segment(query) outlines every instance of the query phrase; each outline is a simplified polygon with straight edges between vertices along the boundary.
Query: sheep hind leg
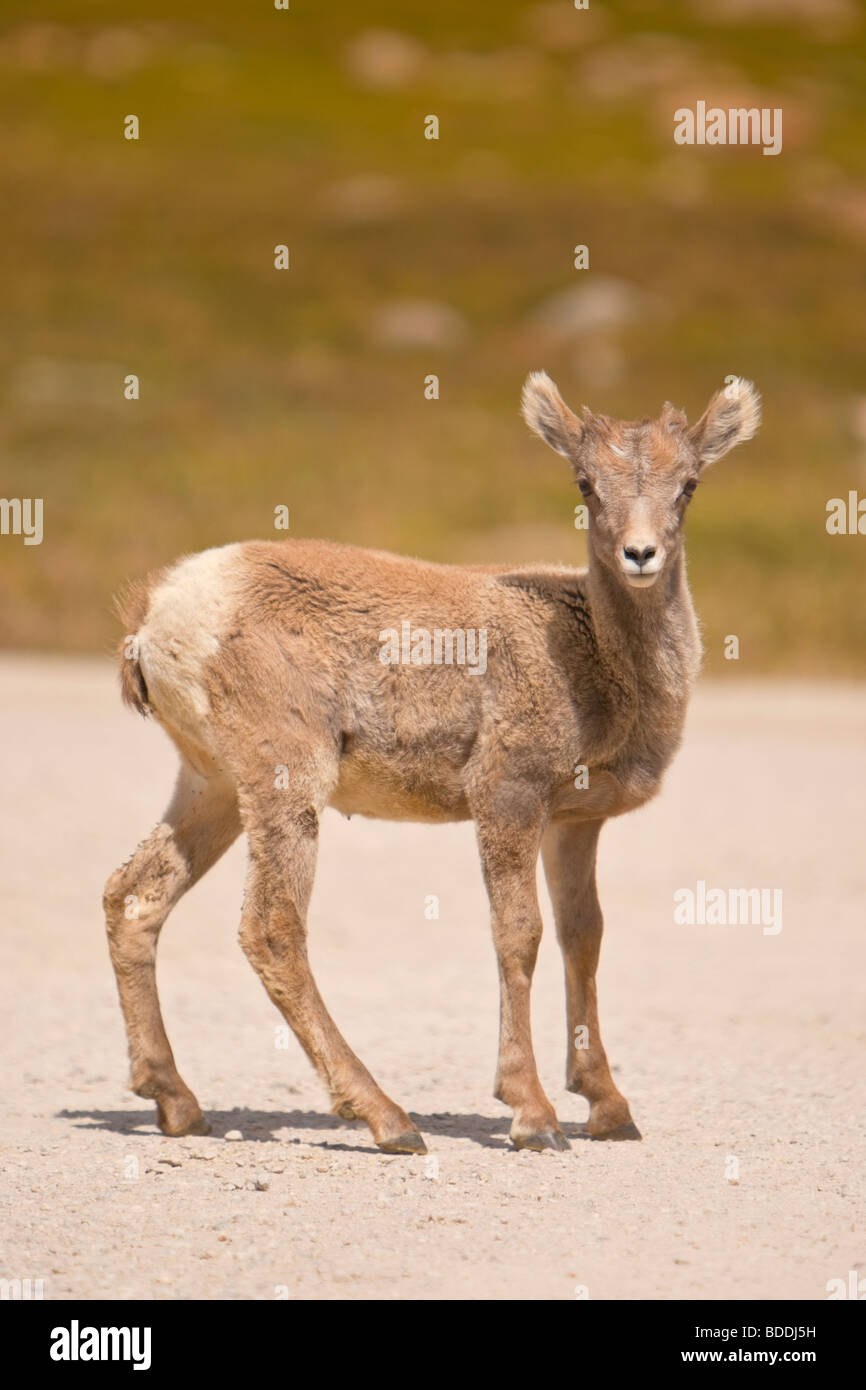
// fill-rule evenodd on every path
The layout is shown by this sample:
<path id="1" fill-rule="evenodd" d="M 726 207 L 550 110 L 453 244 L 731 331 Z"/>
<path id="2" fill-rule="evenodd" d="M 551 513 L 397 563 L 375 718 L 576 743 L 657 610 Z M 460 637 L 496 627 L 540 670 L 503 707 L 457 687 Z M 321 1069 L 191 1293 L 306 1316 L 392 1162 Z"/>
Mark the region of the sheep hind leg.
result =
<path id="1" fill-rule="evenodd" d="M 183 762 L 172 800 L 162 820 L 122 868 L 111 875 L 105 887 L 104 904 L 109 946 L 128 1037 L 131 1068 L 130 1087 L 137 1095 L 156 1100 L 158 1124 L 163 1133 L 173 1136 L 208 1133 L 210 1128 L 195 1097 L 179 1075 L 163 1023 L 156 983 L 155 966 L 158 938 L 168 914 L 186 891 L 211 867 L 237 837 L 241 828 L 234 785 L 222 776 L 204 777 Z"/>
<path id="2" fill-rule="evenodd" d="M 291 789 L 277 790 L 261 786 L 242 798 L 242 813 L 249 840 L 250 862 L 240 932 L 241 945 L 272 1001 L 289 1023 L 328 1091 L 334 1112 L 346 1119 L 360 1118 L 368 1125 L 380 1150 L 390 1153 L 425 1153 L 423 1138 L 404 1110 L 384 1093 L 339 1032 L 320 995 L 308 962 L 306 916 L 314 877 L 320 813 L 326 803 L 330 785 L 320 769 L 327 760 L 322 756 L 288 758 L 292 770 Z"/>

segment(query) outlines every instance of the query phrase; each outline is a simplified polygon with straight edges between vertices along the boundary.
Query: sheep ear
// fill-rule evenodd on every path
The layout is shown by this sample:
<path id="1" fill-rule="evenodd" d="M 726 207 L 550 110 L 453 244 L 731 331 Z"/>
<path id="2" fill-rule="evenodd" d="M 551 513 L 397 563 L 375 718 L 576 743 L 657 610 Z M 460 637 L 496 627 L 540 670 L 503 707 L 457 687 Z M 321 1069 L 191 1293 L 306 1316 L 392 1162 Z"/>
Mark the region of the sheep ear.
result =
<path id="1" fill-rule="evenodd" d="M 725 388 L 714 395 L 702 417 L 691 429 L 688 436 L 695 448 L 702 465 L 715 462 L 735 446 L 752 438 L 761 424 L 761 402 L 759 393 L 751 382 L 735 377 Z"/>
<path id="2" fill-rule="evenodd" d="M 522 400 L 522 413 L 527 425 L 553 449 L 564 457 L 574 461 L 579 453 L 584 434 L 584 425 L 564 403 L 555 384 L 545 372 L 534 372 L 528 377 L 523 389 Z"/>

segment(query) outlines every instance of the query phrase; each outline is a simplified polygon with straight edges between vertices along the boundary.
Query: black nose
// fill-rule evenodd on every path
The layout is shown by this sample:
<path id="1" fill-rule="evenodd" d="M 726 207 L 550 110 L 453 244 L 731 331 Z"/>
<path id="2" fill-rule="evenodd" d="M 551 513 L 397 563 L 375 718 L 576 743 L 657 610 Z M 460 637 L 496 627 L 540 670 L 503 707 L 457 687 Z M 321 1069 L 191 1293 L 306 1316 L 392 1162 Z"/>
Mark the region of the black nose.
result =
<path id="1" fill-rule="evenodd" d="M 624 554 L 626 558 L 642 566 L 655 556 L 656 552 L 656 547 L 652 546 L 648 546 L 639 551 L 636 547 L 624 547 Z"/>

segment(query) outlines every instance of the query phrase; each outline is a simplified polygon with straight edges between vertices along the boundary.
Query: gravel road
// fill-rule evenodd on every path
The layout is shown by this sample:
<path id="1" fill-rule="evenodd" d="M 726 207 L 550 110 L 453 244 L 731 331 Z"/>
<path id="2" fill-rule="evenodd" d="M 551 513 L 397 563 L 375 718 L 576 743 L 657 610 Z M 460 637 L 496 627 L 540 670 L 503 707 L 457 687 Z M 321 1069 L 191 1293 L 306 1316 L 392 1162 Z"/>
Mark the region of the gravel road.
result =
<path id="1" fill-rule="evenodd" d="M 321 990 L 341 1029 L 384 1087 L 409 1110 L 427 1137 L 427 1157 L 383 1157 L 364 1127 L 339 1121 L 236 944 L 245 851 L 240 843 L 177 908 L 160 941 L 160 992 L 178 1065 L 214 1124 L 211 1137 L 165 1140 L 155 1128 L 152 1106 L 127 1092 L 125 1040 L 100 916 L 101 885 L 163 811 L 174 774 L 174 751 L 160 730 L 121 709 L 112 670 L 101 662 L 10 656 L 0 658 L 0 720 L 6 802 L 2 840 L 2 984 L 6 1115 L 0 1146 L 0 1278 L 42 1279 L 45 1298 L 632 1299 L 825 1299 L 828 1280 L 866 1271 L 863 1225 L 863 982 L 866 959 L 866 687 L 732 682 L 698 688 L 684 747 L 657 802 L 604 830 L 599 881 L 607 925 L 600 980 L 602 1027 L 616 1078 L 645 1137 L 641 1144 L 602 1144 L 581 1137 L 586 1102 L 564 1092 L 564 1007 L 561 969 L 544 890 L 545 933 L 534 990 L 535 1043 L 541 1077 L 573 1146 L 566 1154 L 515 1153 L 508 1146 L 509 1112 L 491 1096 L 498 1024 L 496 973 L 472 828 L 391 825 L 326 813 L 310 923 L 311 955 Z M 710 887 L 781 889 L 782 931 L 767 934 L 761 925 L 677 925 L 673 894 L 702 880 Z"/>

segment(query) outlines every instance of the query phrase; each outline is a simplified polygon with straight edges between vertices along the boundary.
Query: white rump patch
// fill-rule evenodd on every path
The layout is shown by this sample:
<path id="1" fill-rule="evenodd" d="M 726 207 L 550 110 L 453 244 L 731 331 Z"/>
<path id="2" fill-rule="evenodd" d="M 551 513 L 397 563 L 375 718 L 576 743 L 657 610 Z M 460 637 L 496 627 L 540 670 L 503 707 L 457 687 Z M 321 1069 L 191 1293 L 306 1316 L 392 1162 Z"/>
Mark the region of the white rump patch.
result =
<path id="1" fill-rule="evenodd" d="M 201 552 L 179 562 L 152 594 L 145 624 L 138 633 L 140 664 L 155 710 L 191 736 L 201 735 L 200 724 L 209 715 L 209 702 L 204 683 L 204 669 L 219 649 L 221 637 L 231 621 L 237 600 L 241 544 L 234 544 Z"/>

